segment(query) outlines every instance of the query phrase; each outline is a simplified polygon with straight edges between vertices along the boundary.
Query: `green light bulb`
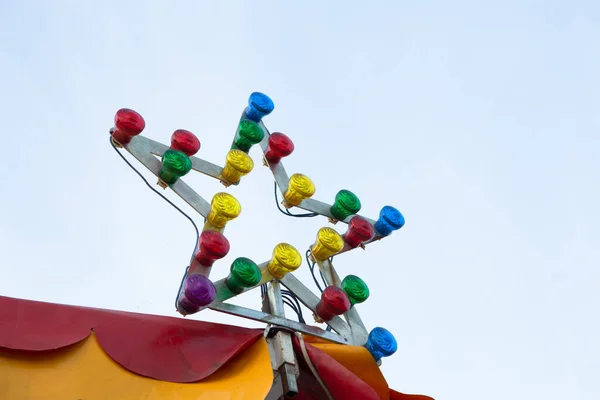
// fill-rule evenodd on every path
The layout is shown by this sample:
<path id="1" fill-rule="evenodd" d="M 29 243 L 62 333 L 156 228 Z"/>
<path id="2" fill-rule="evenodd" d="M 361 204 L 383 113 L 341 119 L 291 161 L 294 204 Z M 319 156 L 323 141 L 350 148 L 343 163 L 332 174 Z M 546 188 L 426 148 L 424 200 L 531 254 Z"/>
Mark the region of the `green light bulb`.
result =
<path id="1" fill-rule="evenodd" d="M 245 288 L 251 287 L 257 285 L 261 279 L 261 272 L 257 265 L 251 260 L 244 257 L 236 258 L 231 266 L 229 275 L 226 279 L 225 284 L 230 291 L 236 294 L 242 293 Z"/>
<path id="2" fill-rule="evenodd" d="M 177 179 L 187 174 L 192 168 L 192 163 L 189 157 L 183 152 L 171 149 L 167 149 L 163 154 L 161 168 L 159 172 L 159 178 L 163 181 L 169 184 L 175 183 Z"/>
<path id="3" fill-rule="evenodd" d="M 370 294 L 369 289 L 365 282 L 360 278 L 354 275 L 348 275 L 343 279 L 342 284 L 342 289 L 347 295 L 349 299 L 352 306 L 366 301 Z"/>
<path id="4" fill-rule="evenodd" d="M 234 140 L 234 147 L 247 153 L 252 146 L 260 142 L 264 138 L 264 133 L 262 129 L 256 122 L 249 120 L 242 120 L 239 124 L 235 139 Z"/>
<path id="5" fill-rule="evenodd" d="M 331 206 L 330 211 L 334 218 L 341 221 L 345 220 L 349 216 L 357 213 L 361 210 L 361 205 L 360 201 L 357 196 L 353 193 L 347 190 L 340 190 L 336 195 L 334 204 Z"/>

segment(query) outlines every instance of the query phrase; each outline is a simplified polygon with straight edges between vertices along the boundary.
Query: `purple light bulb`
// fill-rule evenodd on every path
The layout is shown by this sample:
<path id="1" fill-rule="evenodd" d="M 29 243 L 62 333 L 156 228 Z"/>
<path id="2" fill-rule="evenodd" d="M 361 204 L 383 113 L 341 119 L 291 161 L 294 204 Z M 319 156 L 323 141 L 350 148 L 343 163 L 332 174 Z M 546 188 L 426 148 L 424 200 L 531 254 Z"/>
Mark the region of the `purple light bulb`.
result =
<path id="1" fill-rule="evenodd" d="M 216 297 L 216 290 L 212 282 L 205 276 L 198 274 L 192 274 L 185 279 L 183 295 L 179 298 L 179 306 L 189 313 L 196 313 L 200 308 L 208 305 L 214 301 Z"/>

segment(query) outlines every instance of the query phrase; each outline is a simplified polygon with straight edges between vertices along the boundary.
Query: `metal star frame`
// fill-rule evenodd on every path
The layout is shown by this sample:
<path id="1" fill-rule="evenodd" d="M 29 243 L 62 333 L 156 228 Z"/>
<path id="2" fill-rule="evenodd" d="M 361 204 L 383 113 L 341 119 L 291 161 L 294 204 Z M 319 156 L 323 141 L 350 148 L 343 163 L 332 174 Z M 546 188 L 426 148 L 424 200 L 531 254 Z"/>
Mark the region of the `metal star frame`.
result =
<path id="1" fill-rule="evenodd" d="M 265 332 L 270 348 L 273 367 L 276 376 L 272 398 L 285 394 L 297 393 L 297 384 L 295 378 L 298 374 L 298 368 L 292 348 L 291 332 L 299 332 L 319 337 L 336 343 L 363 346 L 367 341 L 368 333 L 354 305 L 341 317 L 337 316 L 325 323 L 332 329 L 327 330 L 290 319 L 285 316 L 281 290 L 281 284 L 295 295 L 301 303 L 316 314 L 316 308 L 320 299 L 290 272 L 279 279 L 273 277 L 267 268 L 268 260 L 258 265 L 261 272 L 261 280 L 257 285 L 244 289 L 242 293 L 256 288 L 264 284 L 268 284 L 261 311 L 232 304 L 227 301 L 236 296 L 226 286 L 224 278 L 214 283 L 217 295 L 215 300 L 207 307 L 213 310 L 266 323 L 268 326 Z M 155 156 L 161 157 L 170 147 L 141 135 L 137 135 L 127 144 L 121 144 L 113 139 L 113 143 L 127 151 L 158 178 L 162 163 Z M 171 189 L 206 220 L 211 208 L 210 204 L 180 178 L 170 185 L 159 180 L 160 186 Z M 190 156 L 193 170 L 218 180 L 229 186 L 222 175 L 223 167 L 194 156 Z M 330 222 L 337 222 L 330 211 L 331 204 L 309 198 L 302 201 L 297 207 L 328 218 Z M 289 177 L 281 161 L 272 165 L 263 157 L 263 164 L 268 166 L 281 193 L 285 193 L 288 189 Z M 322 261 L 315 260 L 327 285 L 341 286 L 341 280 L 330 259 Z M 261 120 L 258 124 L 265 134 L 259 145 L 264 154 L 267 149 L 270 132 Z M 384 238 L 377 231 L 375 236 L 361 246 Z M 196 272 L 208 277 L 210 273 L 210 267 Z M 347 243 L 338 254 L 351 250 Z M 247 107 L 242 114 L 240 121 L 246 118 Z M 354 215 L 340 221 L 347 224 Z M 374 225 L 376 221 L 362 216 Z"/>

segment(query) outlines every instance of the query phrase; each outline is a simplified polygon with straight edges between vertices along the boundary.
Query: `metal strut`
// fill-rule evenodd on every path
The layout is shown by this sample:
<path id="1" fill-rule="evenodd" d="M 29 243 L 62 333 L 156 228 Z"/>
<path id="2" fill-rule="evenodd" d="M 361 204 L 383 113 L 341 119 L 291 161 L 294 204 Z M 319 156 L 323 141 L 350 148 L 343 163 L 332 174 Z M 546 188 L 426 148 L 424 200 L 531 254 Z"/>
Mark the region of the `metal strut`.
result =
<path id="1" fill-rule="evenodd" d="M 266 398 L 267 400 L 283 399 L 295 396 L 298 392 L 298 387 L 297 378 L 299 375 L 299 370 L 293 349 L 292 340 L 293 332 L 279 328 L 273 325 L 269 325 L 265 330 L 265 334 L 269 349 L 272 367 L 274 374 L 274 381 L 271 390 Z M 269 285 L 266 293 L 263 298 L 262 310 L 264 312 L 283 317 L 285 316 L 280 283 L 277 281 L 272 281 Z"/>

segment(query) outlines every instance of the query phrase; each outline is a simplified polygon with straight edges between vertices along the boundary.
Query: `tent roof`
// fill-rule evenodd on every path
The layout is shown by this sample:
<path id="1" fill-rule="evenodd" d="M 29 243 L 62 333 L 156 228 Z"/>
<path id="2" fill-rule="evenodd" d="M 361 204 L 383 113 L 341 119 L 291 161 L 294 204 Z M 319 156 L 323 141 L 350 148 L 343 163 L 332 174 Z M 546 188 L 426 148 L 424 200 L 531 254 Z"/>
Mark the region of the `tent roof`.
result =
<path id="1" fill-rule="evenodd" d="M 63 399 L 68 392 L 73 396 L 94 399 L 113 398 L 115 394 L 137 396 L 145 392 L 148 399 L 176 396 L 181 399 L 227 399 L 234 393 L 241 399 L 264 398 L 271 386 L 273 377 L 268 348 L 261 329 L 252 329 L 187 319 L 55 304 L 0 296 L 0 392 L 22 398 Z M 306 337 L 307 355 L 333 398 L 347 398 L 348 393 L 362 393 L 364 399 L 432 400 L 427 396 L 405 395 L 391 390 L 370 354 L 362 347 L 333 344 L 316 338 Z M 300 370 L 298 399 L 318 399 L 327 398 L 297 347 L 299 338 L 294 339 Z"/>
<path id="2" fill-rule="evenodd" d="M 54 304 L 4 297 L 0 297 L 0 347 L 16 350 L 41 351 L 58 349 L 75 344 L 87 338 L 93 330 L 101 347 L 111 358 L 129 371 L 155 379 L 172 382 L 194 382 L 208 377 L 231 359 L 245 350 L 262 336 L 263 330 L 238 327 L 186 319 Z"/>

